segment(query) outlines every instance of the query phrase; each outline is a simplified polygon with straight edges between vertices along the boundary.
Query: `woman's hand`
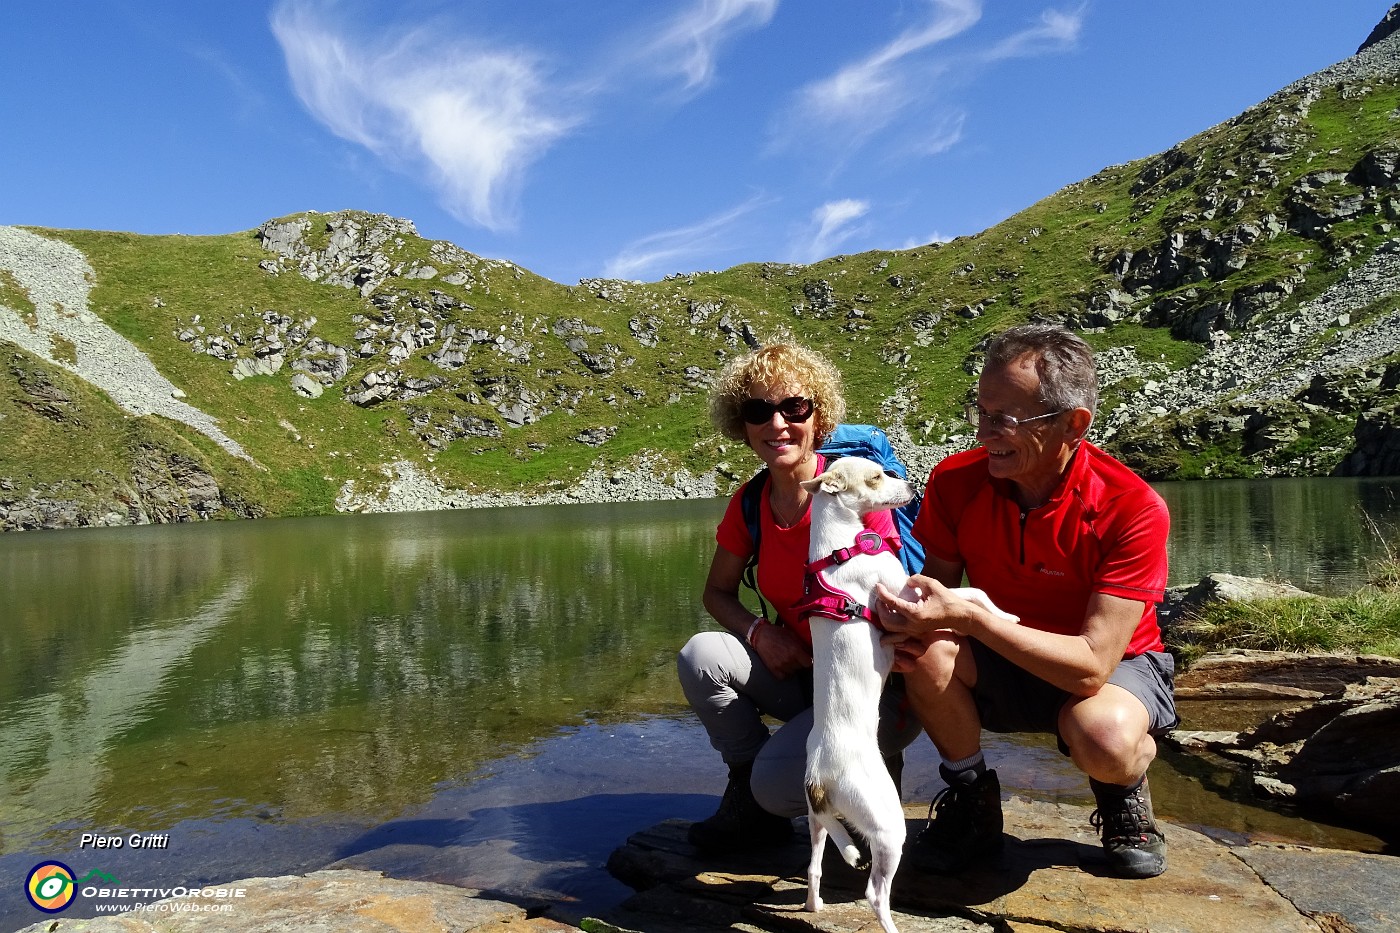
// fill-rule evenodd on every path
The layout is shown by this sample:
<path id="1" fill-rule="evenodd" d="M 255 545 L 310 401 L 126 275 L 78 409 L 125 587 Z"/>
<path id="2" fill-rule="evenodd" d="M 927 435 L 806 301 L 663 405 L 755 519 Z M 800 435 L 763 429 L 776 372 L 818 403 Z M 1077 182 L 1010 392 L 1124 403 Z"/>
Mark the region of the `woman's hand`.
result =
<path id="1" fill-rule="evenodd" d="M 795 673 L 812 667 L 813 663 L 810 647 L 795 633 L 785 626 L 762 623 L 755 627 L 750 644 L 766 667 L 780 680 L 785 679 Z"/>

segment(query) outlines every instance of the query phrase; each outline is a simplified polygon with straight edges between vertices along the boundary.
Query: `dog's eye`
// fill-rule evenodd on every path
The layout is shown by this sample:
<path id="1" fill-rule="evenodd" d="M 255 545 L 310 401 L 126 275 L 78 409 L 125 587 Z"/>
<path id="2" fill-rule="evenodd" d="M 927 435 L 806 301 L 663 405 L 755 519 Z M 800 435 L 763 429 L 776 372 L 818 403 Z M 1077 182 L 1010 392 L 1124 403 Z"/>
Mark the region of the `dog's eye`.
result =
<path id="1" fill-rule="evenodd" d="M 878 489 L 882 483 L 884 478 L 882 474 L 878 474 L 867 477 L 866 484 L 870 489 Z"/>

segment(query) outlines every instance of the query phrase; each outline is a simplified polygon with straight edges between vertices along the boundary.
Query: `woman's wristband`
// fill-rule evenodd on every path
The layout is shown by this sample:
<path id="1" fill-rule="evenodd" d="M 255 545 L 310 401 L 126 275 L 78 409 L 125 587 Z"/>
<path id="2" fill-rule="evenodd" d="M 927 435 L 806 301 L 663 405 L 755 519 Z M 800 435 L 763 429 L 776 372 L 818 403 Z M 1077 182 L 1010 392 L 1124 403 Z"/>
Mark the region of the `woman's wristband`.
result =
<path id="1" fill-rule="evenodd" d="M 752 647 L 756 647 L 754 644 L 754 636 L 759 628 L 765 621 L 762 617 L 755 617 L 748 629 L 745 638 L 747 644 Z"/>

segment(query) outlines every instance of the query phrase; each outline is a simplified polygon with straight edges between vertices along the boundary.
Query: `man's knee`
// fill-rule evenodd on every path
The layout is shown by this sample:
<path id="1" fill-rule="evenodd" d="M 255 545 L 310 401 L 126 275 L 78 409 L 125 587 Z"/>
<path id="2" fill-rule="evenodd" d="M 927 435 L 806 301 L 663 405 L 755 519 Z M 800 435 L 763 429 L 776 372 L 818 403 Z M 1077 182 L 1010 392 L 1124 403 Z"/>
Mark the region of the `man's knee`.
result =
<path id="1" fill-rule="evenodd" d="M 1126 691 L 1107 685 L 1098 695 L 1069 701 L 1061 710 L 1059 720 L 1060 735 L 1076 760 L 1103 764 L 1116 763 L 1136 766 L 1146 754 L 1149 759 L 1155 751 L 1155 743 L 1148 734 L 1150 724 L 1146 709 L 1138 699 Z"/>

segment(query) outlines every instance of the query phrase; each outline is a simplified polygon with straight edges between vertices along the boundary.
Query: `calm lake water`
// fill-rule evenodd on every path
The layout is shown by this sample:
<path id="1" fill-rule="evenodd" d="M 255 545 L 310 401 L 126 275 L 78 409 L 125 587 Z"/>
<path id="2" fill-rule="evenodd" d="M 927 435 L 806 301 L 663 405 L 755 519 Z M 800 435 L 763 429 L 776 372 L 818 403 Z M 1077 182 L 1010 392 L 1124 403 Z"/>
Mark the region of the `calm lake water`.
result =
<path id="1" fill-rule="evenodd" d="M 38 861 L 58 858 L 82 875 L 96 869 L 132 886 L 186 886 L 348 865 L 553 901 L 564 919 L 603 909 L 631 893 L 607 875 L 602 863 L 627 835 L 667 817 L 698 818 L 712 811 L 724 769 L 685 709 L 672 670 L 675 650 L 708 620 L 698 598 L 724 502 L 545 507 L 0 535 L 0 929 L 11 930 L 44 918 L 24 898 L 21 881 Z M 1398 538 L 1400 481 L 1327 479 L 1161 485 L 1173 513 L 1172 584 L 1191 583 L 1213 570 L 1286 579 L 1313 591 L 1342 592 L 1364 581 L 1364 564 Z M 1291 818 L 1234 798 L 1224 778 L 1166 759 L 1152 772 L 1159 813 L 1224 835 L 1259 836 L 1378 850 L 1377 839 Z M 1083 780 L 1046 742 L 993 739 L 988 749 L 1010 791 L 1087 801 Z M 906 767 L 905 800 L 927 800 L 939 786 L 932 746 L 919 742 Z M 133 833 L 163 835 L 162 848 L 93 848 L 82 835 L 128 838 Z M 63 916 L 91 916 L 81 899 Z"/>

